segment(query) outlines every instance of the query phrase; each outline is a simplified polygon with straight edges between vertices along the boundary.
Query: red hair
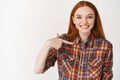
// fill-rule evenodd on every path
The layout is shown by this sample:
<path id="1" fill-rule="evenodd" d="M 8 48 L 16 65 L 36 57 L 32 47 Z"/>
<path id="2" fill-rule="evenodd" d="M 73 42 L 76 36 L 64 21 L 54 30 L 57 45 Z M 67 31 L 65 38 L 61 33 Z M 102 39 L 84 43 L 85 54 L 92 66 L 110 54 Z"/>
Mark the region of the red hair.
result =
<path id="1" fill-rule="evenodd" d="M 63 36 L 65 36 L 71 39 L 75 39 L 79 34 L 79 32 L 77 28 L 76 28 L 74 23 L 73 22 L 72 16 L 74 16 L 75 11 L 79 8 L 84 6 L 88 6 L 89 7 L 94 11 L 95 15 L 95 21 L 93 29 L 91 31 L 92 34 L 98 37 L 105 38 L 104 32 L 102 26 L 101 20 L 98 12 L 96 7 L 91 3 L 87 1 L 81 1 L 77 3 L 73 8 L 71 12 L 69 24 L 69 28 L 67 33 L 62 35 Z"/>

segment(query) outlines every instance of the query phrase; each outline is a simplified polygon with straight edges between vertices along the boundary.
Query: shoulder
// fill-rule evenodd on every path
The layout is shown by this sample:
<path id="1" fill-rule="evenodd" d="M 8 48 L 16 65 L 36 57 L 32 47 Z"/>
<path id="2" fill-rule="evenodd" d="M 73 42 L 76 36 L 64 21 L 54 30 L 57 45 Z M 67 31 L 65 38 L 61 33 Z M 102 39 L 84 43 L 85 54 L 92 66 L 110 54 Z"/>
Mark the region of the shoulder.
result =
<path id="1" fill-rule="evenodd" d="M 96 40 L 99 42 L 112 45 L 112 44 L 109 40 L 102 38 L 97 37 Z"/>
<path id="2" fill-rule="evenodd" d="M 112 44 L 109 40 L 102 38 L 97 37 L 96 40 L 96 44 L 97 44 L 102 47 L 104 47 L 104 49 L 112 49 L 113 45 Z"/>

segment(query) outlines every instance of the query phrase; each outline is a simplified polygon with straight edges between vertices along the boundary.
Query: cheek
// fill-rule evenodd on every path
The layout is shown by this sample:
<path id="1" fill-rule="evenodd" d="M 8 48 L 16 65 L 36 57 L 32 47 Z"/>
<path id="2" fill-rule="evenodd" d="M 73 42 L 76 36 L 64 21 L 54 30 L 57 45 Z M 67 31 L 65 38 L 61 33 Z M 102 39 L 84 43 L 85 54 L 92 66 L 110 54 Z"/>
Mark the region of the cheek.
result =
<path id="1" fill-rule="evenodd" d="M 78 25 L 81 23 L 80 20 L 76 20 L 75 24 Z"/>
<path id="2" fill-rule="evenodd" d="M 78 20 L 74 20 L 74 23 L 76 27 L 79 23 L 79 21 Z"/>
<path id="3" fill-rule="evenodd" d="M 89 23 L 89 24 L 94 25 L 95 21 L 94 23 L 94 20 L 90 20 Z"/>

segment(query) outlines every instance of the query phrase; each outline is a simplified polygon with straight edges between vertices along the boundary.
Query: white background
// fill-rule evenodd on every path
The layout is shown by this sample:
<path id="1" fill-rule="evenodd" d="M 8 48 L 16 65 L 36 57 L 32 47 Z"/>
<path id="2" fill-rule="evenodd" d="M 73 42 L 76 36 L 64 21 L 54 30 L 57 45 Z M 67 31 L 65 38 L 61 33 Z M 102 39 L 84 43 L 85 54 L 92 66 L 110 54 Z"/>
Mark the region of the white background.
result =
<path id="1" fill-rule="evenodd" d="M 57 66 L 54 67 L 49 69 L 45 74 L 39 75 L 34 74 L 33 69 L 35 61 L 35 59 L 39 52 L 41 47 L 46 40 L 50 38 L 55 37 L 57 33 L 61 34 L 67 32 L 69 20 L 69 16 L 72 8 L 79 0 L 0 0 L 0 80 L 57 80 L 58 78 L 57 70 Z M 113 46 L 114 56 L 114 64 L 113 66 L 114 76 L 113 80 L 120 80 L 119 75 L 120 77 L 120 34 L 120 27 L 120 12 L 119 5 L 120 1 L 118 0 L 88 0 L 95 4 L 98 9 L 99 12 L 102 20 L 103 26 L 107 39 L 112 42 Z"/>

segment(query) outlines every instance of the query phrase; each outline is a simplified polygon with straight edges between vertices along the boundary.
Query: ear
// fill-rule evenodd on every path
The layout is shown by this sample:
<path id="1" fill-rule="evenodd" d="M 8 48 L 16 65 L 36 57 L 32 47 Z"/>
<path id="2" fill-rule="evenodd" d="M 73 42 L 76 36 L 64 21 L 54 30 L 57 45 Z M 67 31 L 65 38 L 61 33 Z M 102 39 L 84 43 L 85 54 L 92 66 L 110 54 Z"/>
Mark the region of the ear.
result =
<path id="1" fill-rule="evenodd" d="M 73 15 L 72 18 L 74 25 L 75 23 L 75 19 Z"/>

